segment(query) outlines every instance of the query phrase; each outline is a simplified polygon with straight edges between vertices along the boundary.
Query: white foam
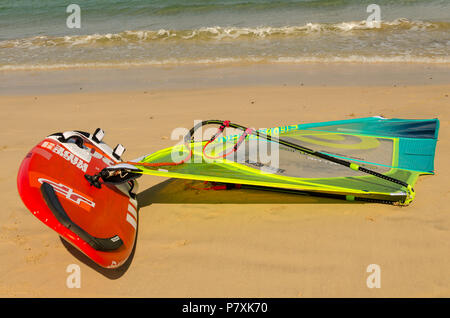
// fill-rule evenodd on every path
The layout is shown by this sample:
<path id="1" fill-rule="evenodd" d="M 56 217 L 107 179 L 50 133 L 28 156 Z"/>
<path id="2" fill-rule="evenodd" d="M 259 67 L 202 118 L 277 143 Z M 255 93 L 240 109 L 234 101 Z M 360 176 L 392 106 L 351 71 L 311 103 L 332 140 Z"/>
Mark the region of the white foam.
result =
<path id="1" fill-rule="evenodd" d="M 150 66 L 190 65 L 227 64 L 250 63 L 299 64 L 304 63 L 399 63 L 443 64 L 450 64 L 450 56 L 442 57 L 398 56 L 367 56 L 353 55 L 346 57 L 333 56 L 323 57 L 309 56 L 268 58 L 260 57 L 251 57 L 235 58 L 231 57 L 225 58 L 197 59 L 179 59 L 151 60 L 135 62 L 131 61 L 125 61 L 105 63 L 101 62 L 73 63 L 35 64 L 1 65 L 0 71 L 16 71 L 39 70 L 46 70 L 86 68 L 112 68 Z"/>
<path id="2" fill-rule="evenodd" d="M 101 41 L 114 41 L 118 44 L 133 41 L 137 42 L 163 40 L 171 38 L 185 41 L 193 39 L 211 40 L 236 39 L 243 37 L 264 38 L 273 36 L 277 37 L 296 36 L 301 36 L 318 33 L 344 33 L 359 30 L 375 31 L 378 29 L 367 25 L 366 21 L 350 21 L 331 24 L 325 23 L 308 23 L 298 26 L 283 26 L 279 27 L 269 26 L 247 27 L 223 27 L 219 26 L 203 27 L 192 30 L 171 30 L 167 29 L 151 30 L 130 30 L 117 33 L 65 36 L 61 37 L 41 36 L 37 36 L 30 38 L 19 39 L 0 41 L 0 48 L 27 48 L 31 46 L 43 47 L 47 46 L 64 45 L 73 46 L 95 44 Z M 450 29 L 450 23 L 435 23 L 420 21 L 412 21 L 405 19 L 397 19 L 392 21 L 381 21 L 381 30 L 399 28 L 414 31 L 434 30 L 439 28 Z"/>

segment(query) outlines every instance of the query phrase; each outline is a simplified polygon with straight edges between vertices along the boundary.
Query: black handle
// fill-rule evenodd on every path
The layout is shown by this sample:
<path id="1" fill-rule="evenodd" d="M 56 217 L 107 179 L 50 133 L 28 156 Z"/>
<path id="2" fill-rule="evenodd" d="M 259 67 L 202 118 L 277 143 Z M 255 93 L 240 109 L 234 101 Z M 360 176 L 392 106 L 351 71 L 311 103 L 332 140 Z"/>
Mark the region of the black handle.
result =
<path id="1" fill-rule="evenodd" d="M 109 251 L 116 250 L 122 246 L 123 242 L 121 238 L 117 235 L 110 238 L 98 238 L 91 235 L 85 231 L 71 220 L 61 205 L 53 188 L 50 184 L 44 182 L 40 189 L 45 201 L 55 217 L 62 225 L 69 229 L 76 234 L 87 243 L 96 250 L 101 251 Z"/>

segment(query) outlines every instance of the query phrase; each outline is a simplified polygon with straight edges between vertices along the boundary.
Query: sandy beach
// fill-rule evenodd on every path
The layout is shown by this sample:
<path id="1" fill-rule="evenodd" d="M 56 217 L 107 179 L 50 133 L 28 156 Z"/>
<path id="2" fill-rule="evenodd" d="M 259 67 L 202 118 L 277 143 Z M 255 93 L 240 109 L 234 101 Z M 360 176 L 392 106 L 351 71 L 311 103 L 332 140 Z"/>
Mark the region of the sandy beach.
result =
<path id="1" fill-rule="evenodd" d="M 112 81 L 106 70 L 89 71 L 3 72 L 0 94 L 0 151 L 2 162 L 0 181 L 0 196 L 3 208 L 0 217 L 0 297 L 450 297 L 450 211 L 448 207 L 450 171 L 447 166 L 450 159 L 450 78 L 447 66 L 363 65 L 339 65 L 304 66 L 254 67 L 252 72 L 242 72 L 243 67 L 198 67 L 187 72 L 176 68 L 122 70 L 123 78 L 134 78 L 134 84 L 121 84 L 120 69 Z M 417 198 L 411 206 L 403 208 L 378 204 L 353 203 L 253 190 L 197 191 L 185 186 L 193 182 L 144 176 L 140 179 L 138 244 L 131 262 L 119 270 L 102 270 L 61 240 L 57 234 L 39 222 L 24 206 L 17 192 L 16 177 L 20 162 L 32 147 L 50 133 L 74 129 L 93 132 L 99 126 L 106 131 L 105 141 L 111 144 L 121 143 L 126 146 L 125 158 L 130 159 L 173 145 L 169 135 L 176 126 L 190 128 L 195 120 L 222 119 L 256 127 L 273 127 L 282 125 L 383 115 L 388 118 L 440 118 L 440 129 L 436 155 L 434 176 L 422 176 L 416 186 Z M 66 288 L 67 268 L 72 263 L 81 267 L 81 288 Z M 366 284 L 369 264 L 378 264 L 381 269 L 381 288 L 369 289 Z M 93 73 L 98 85 L 78 85 L 94 82 Z"/>

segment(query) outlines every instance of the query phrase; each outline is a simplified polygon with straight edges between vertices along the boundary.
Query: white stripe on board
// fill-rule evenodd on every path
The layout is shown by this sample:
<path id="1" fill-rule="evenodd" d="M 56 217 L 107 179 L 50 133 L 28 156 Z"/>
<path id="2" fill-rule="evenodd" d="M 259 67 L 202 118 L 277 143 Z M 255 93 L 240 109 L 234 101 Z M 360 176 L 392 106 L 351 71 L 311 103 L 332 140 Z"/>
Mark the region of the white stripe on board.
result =
<path id="1" fill-rule="evenodd" d="M 126 217 L 127 222 L 129 222 L 136 230 L 137 225 L 136 221 L 131 215 L 127 213 L 127 219 Z"/>
<path id="2" fill-rule="evenodd" d="M 137 213 L 134 207 L 130 204 L 128 206 L 128 212 L 130 212 L 133 217 L 137 220 Z"/>

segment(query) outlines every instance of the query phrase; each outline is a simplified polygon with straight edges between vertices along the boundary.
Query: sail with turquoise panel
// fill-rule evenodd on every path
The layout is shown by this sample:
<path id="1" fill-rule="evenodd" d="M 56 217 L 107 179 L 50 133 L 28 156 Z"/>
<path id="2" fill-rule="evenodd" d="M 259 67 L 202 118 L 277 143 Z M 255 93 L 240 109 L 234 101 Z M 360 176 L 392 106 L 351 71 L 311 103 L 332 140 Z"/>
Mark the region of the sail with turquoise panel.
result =
<path id="1" fill-rule="evenodd" d="M 415 195 L 414 186 L 420 174 L 434 174 L 434 159 L 439 127 L 439 119 L 388 119 L 380 117 L 364 118 L 282 126 L 268 129 L 252 129 L 226 121 L 212 120 L 199 123 L 190 132 L 184 142 L 111 168 L 127 170 L 132 173 L 245 185 L 291 191 L 306 191 L 313 194 L 329 194 L 351 200 L 379 201 L 407 205 L 413 200 Z M 212 138 L 194 139 L 197 130 L 211 125 L 220 126 Z M 224 135 L 225 129 L 234 129 L 236 133 Z"/>

